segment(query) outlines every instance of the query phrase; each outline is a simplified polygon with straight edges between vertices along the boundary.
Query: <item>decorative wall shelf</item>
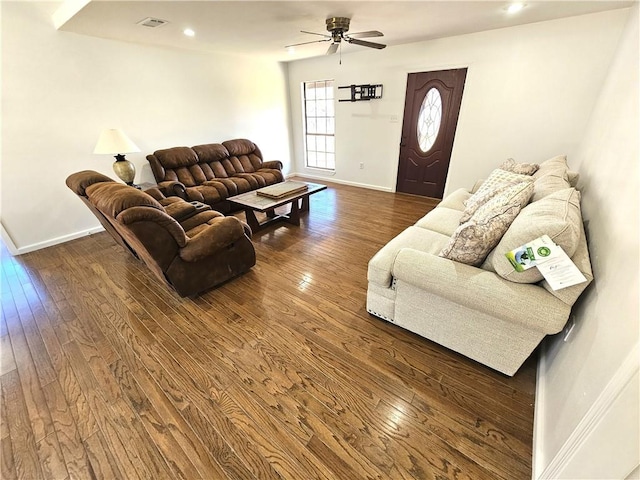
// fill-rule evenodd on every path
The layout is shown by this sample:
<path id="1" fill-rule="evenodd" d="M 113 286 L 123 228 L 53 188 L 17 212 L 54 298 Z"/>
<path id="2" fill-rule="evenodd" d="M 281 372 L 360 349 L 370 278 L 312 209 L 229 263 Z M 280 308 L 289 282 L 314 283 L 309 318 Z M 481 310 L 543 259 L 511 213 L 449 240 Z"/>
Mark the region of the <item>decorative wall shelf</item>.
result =
<path id="1" fill-rule="evenodd" d="M 382 98 L 383 84 L 370 85 L 372 84 L 354 85 L 353 84 L 349 86 L 339 86 L 338 89 L 350 89 L 350 99 L 340 99 L 339 102 L 345 102 L 368 101 L 372 99 L 378 99 Z"/>

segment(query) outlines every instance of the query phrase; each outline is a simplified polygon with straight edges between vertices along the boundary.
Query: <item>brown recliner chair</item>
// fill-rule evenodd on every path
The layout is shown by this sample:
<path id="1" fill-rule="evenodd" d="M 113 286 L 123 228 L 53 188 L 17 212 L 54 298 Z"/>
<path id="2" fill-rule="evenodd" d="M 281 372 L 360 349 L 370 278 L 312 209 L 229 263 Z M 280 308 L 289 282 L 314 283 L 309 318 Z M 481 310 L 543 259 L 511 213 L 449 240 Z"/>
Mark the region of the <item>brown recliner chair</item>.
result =
<path id="1" fill-rule="evenodd" d="M 191 203 L 175 197 L 165 198 L 156 188 L 143 192 L 134 188 L 114 181 L 108 177 L 93 171 L 82 171 L 69 176 L 66 182 L 70 189 L 79 195 L 114 239 L 141 259 L 156 275 L 174 288 L 180 296 L 191 296 L 220 284 L 249 270 L 256 263 L 255 251 L 250 239 L 251 232 L 248 226 L 234 217 L 227 217 L 198 202 Z"/>

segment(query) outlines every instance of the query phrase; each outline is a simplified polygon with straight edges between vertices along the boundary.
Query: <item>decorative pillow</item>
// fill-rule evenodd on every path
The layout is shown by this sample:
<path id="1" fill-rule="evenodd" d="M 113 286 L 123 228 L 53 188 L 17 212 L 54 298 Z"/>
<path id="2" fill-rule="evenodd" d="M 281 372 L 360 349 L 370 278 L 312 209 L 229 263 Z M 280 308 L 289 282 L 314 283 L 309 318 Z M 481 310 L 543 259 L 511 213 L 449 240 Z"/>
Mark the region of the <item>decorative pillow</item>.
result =
<path id="1" fill-rule="evenodd" d="M 533 192 L 533 184 L 529 182 L 521 182 L 508 188 L 494 197 L 478 209 L 469 221 L 459 226 L 456 230 L 446 246 L 440 252 L 439 256 L 470 265 L 477 266 L 483 262 L 487 255 L 498 243 L 524 205 L 526 205 Z"/>
<path id="2" fill-rule="evenodd" d="M 464 202 L 465 208 L 464 212 L 460 220 L 460 224 L 468 221 L 475 212 L 483 205 L 510 186 L 523 182 L 533 182 L 532 177 L 530 176 L 519 174 L 500 169 L 495 169 L 490 175 L 488 179 L 481 184 L 473 195 Z"/>
<path id="3" fill-rule="evenodd" d="M 539 169 L 539 165 L 537 164 L 517 163 L 513 158 L 509 158 L 499 167 L 500 169 L 523 175 L 532 175 Z"/>
<path id="4" fill-rule="evenodd" d="M 513 185 L 521 182 L 532 181 L 530 176 L 518 174 L 500 169 L 495 169 L 476 191 L 472 197 L 476 195 L 481 195 L 485 192 L 506 185 Z M 465 202 L 465 206 L 469 201 L 471 198 Z"/>
<path id="5" fill-rule="evenodd" d="M 579 244 L 582 219 L 580 205 L 580 192 L 573 188 L 568 188 L 549 195 L 538 202 L 534 202 L 524 208 L 513 222 L 496 247 L 489 255 L 484 265 L 505 279 L 518 283 L 535 283 L 543 279 L 537 268 L 533 268 L 517 273 L 505 256 L 506 253 L 545 234 L 549 236 L 553 242 L 562 247 L 569 257 L 573 256 Z"/>
<path id="6" fill-rule="evenodd" d="M 500 194 L 504 193 L 505 191 L 513 186 L 512 184 L 504 184 L 490 190 L 484 190 L 473 195 L 469 199 L 465 201 L 465 208 L 462 215 L 459 220 L 460 225 L 470 220 L 476 211 L 490 200 Z"/>

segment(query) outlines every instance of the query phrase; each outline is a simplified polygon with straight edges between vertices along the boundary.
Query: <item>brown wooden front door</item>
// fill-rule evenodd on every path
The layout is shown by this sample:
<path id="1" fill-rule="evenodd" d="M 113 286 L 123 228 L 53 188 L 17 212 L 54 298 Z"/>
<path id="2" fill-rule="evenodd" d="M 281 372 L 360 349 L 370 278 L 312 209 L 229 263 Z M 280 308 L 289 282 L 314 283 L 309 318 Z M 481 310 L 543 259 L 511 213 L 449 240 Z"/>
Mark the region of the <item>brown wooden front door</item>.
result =
<path id="1" fill-rule="evenodd" d="M 396 191 L 441 199 L 443 195 L 453 144 L 467 69 L 414 73 L 408 75 Z"/>

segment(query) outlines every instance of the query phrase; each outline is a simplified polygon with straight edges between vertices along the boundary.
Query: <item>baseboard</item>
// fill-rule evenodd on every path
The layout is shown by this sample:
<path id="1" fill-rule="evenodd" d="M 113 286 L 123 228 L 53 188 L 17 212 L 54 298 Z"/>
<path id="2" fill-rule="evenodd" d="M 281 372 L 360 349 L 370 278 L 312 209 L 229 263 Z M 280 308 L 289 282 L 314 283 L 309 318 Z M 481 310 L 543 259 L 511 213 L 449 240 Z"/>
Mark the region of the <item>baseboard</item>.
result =
<path id="1" fill-rule="evenodd" d="M 325 181 L 329 181 L 333 183 L 370 189 L 379 191 L 390 192 L 394 192 L 394 189 L 387 187 L 380 187 L 380 186 L 348 181 L 337 179 L 330 177 L 319 175 L 312 175 L 305 173 L 291 173 L 287 175 L 287 179 L 291 177 L 302 178 L 312 180 Z"/>
<path id="2" fill-rule="evenodd" d="M 13 256 L 17 256 L 66 242 L 89 235 L 98 233 L 104 231 L 104 227 L 100 226 L 48 240 L 23 247 L 17 248 L 13 241 L 4 228 L 2 226 L 2 238 L 9 251 Z"/>
<path id="3" fill-rule="evenodd" d="M 545 385 L 544 378 L 541 378 L 541 372 L 546 371 L 545 357 L 543 352 L 538 367 L 538 376 L 536 398 L 534 432 L 533 472 L 532 479 L 537 480 L 564 478 L 563 473 L 573 464 L 575 455 L 583 455 L 582 449 L 588 450 L 594 444 L 589 442 L 598 442 L 596 429 L 611 411 L 614 404 L 621 396 L 628 393 L 627 388 L 638 374 L 639 370 L 638 358 L 640 353 L 640 349 L 637 343 L 631 350 L 624 361 L 604 389 L 557 453 L 547 466 L 537 465 L 536 458 L 540 458 L 538 444 L 544 439 L 545 425 L 538 423 L 541 417 L 538 413 L 546 408 L 544 401 L 545 397 L 544 392 Z M 611 421 L 610 417 L 605 421 Z M 634 468 L 633 464 L 630 469 Z"/>

